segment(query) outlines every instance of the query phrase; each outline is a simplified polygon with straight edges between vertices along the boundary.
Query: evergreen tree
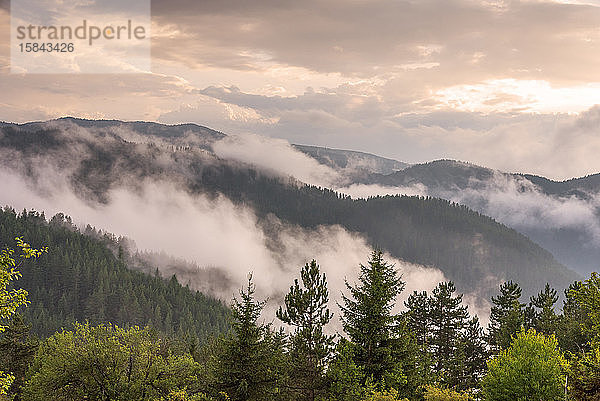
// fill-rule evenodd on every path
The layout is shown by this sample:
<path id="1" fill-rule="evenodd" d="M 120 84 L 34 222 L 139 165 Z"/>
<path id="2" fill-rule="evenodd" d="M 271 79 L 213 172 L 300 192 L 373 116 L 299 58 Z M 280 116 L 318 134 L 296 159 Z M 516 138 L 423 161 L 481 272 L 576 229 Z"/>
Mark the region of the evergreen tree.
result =
<path id="1" fill-rule="evenodd" d="M 453 282 L 442 282 L 433 290 L 431 300 L 431 317 L 432 333 L 430 342 L 434 366 L 441 383 L 451 386 L 457 386 L 459 379 L 458 374 L 455 370 L 459 364 L 459 358 L 458 351 L 461 332 L 465 326 L 468 315 L 467 308 L 462 305 L 462 295 L 453 296 L 456 290 Z"/>
<path id="2" fill-rule="evenodd" d="M 430 344 L 432 333 L 431 310 L 431 300 L 426 291 L 420 292 L 414 291 L 404 303 L 406 310 L 403 314 L 403 319 L 406 324 L 408 332 L 413 339 L 415 348 L 414 380 L 416 381 L 415 385 L 419 387 L 429 384 L 433 381 L 433 365 Z"/>
<path id="3" fill-rule="evenodd" d="M 8 396 L 15 401 L 21 400 L 21 388 L 25 381 L 25 375 L 29 366 L 33 359 L 38 346 L 38 341 L 30 336 L 31 325 L 26 323 L 23 317 L 20 313 L 16 313 L 9 322 L 8 326 L 4 332 L 0 337 L 0 370 L 11 372 L 15 379 L 8 391 Z"/>
<path id="4" fill-rule="evenodd" d="M 291 347 L 290 354 L 293 383 L 289 386 L 299 394 L 299 399 L 314 401 L 316 396 L 324 392 L 325 388 L 324 374 L 333 343 L 333 336 L 328 336 L 323 333 L 323 327 L 331 320 L 332 315 L 327 307 L 328 299 L 329 301 L 326 274 L 320 275 L 319 267 L 314 259 L 310 264 L 306 264 L 301 271 L 302 288 L 297 278 L 285 298 L 285 310 L 281 306 L 277 312 L 277 317 L 285 323 L 295 327 L 295 330 L 291 337 Z"/>
<path id="5" fill-rule="evenodd" d="M 510 281 L 500 285 L 500 294 L 496 297 L 492 297 L 492 303 L 494 304 L 491 309 L 490 322 L 488 329 L 488 341 L 493 350 L 505 349 L 510 345 L 513 336 L 523 328 L 525 322 L 523 309 L 524 305 L 519 302 L 522 291 L 518 284 Z"/>
<path id="6" fill-rule="evenodd" d="M 590 349 L 589 344 L 593 334 L 590 320 L 588 315 L 576 297 L 583 284 L 581 281 L 575 281 L 564 291 L 565 299 L 563 303 L 562 314 L 558 316 L 558 320 L 557 339 L 562 350 L 564 350 L 569 358 L 577 354 L 584 353 Z"/>
<path id="7" fill-rule="evenodd" d="M 215 365 L 216 390 L 226 393 L 232 401 L 271 401 L 277 398 L 280 392 L 282 364 L 284 360 L 283 349 L 283 338 L 270 332 L 270 326 L 258 323 L 265 301 L 255 301 L 255 286 L 252 281 L 252 275 L 249 275 L 248 283 L 245 289 L 240 290 L 240 300 L 234 298 L 232 307 L 234 320 L 233 325 L 233 334 L 224 340 Z"/>
<path id="8" fill-rule="evenodd" d="M 425 353 L 428 349 L 429 342 L 431 335 L 431 309 L 430 300 L 426 291 L 420 292 L 414 291 L 404 303 L 406 311 L 403 315 L 408 327 L 420 349 Z"/>
<path id="9" fill-rule="evenodd" d="M 360 265 L 359 284 L 352 286 L 346 281 L 346 286 L 350 292 L 350 296 L 342 295 L 344 305 L 340 307 L 342 311 L 342 322 L 345 331 L 356 348 L 354 353 L 356 364 L 363 369 L 366 379 L 385 387 L 402 381 L 401 362 L 394 358 L 396 341 L 398 337 L 398 316 L 392 313 L 396 298 L 403 289 L 405 284 L 398 275 L 393 266 L 384 261 L 382 251 L 374 250 L 367 265 Z"/>
<path id="10" fill-rule="evenodd" d="M 457 390 L 474 392 L 479 389 L 480 381 L 486 371 L 486 363 L 488 355 L 487 347 L 485 342 L 483 329 L 479 322 L 478 316 L 475 316 L 468 320 L 464 329 L 460 336 L 457 353 L 456 386 Z"/>
<path id="11" fill-rule="evenodd" d="M 557 328 L 558 318 L 554 310 L 554 305 L 558 300 L 558 298 L 556 290 L 551 288 L 547 282 L 543 291 L 542 291 L 535 297 L 531 297 L 530 305 L 538 309 L 535 312 L 533 323 L 533 328 L 535 328 L 537 332 L 548 335 L 555 334 Z"/>
<path id="12" fill-rule="evenodd" d="M 327 368 L 326 376 L 328 383 L 328 394 L 326 399 L 329 401 L 351 401 L 362 400 L 367 394 L 367 390 L 364 385 L 365 381 L 365 376 L 361 367 L 356 364 L 354 352 L 356 347 L 342 336 L 336 345 L 333 357 Z"/>

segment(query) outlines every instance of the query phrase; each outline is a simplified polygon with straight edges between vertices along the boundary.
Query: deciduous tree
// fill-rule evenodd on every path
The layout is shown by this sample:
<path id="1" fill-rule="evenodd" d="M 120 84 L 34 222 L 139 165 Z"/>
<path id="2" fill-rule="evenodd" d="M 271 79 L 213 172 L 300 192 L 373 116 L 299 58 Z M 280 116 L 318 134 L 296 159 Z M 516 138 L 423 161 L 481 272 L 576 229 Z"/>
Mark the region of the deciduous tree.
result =
<path id="1" fill-rule="evenodd" d="M 533 329 L 526 331 L 522 330 L 518 333 L 509 347 L 494 358 L 488 362 L 488 371 L 483 381 L 483 390 L 486 401 L 558 401 L 564 399 L 565 371 L 567 364 L 559 348 L 555 337 L 538 333 Z"/>

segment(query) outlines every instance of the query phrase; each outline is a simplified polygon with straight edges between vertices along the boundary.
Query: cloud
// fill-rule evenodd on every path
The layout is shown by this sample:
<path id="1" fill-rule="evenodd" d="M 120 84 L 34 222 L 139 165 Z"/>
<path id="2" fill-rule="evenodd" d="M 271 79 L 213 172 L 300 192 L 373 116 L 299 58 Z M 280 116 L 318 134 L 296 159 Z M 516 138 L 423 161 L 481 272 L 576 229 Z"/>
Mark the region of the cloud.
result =
<path id="1" fill-rule="evenodd" d="M 0 44 L 0 78 L 5 96 L 0 111 L 3 120 L 26 121 L 72 115 L 80 117 L 159 121 L 170 123 L 195 122 L 232 134 L 253 133 L 285 139 L 289 142 L 361 150 L 413 163 L 439 158 L 455 158 L 510 171 L 528 171 L 558 179 L 600 171 L 596 156 L 600 143 L 595 126 L 578 126 L 570 113 L 581 112 L 596 102 L 600 56 L 597 24 L 600 8 L 587 5 L 545 1 L 477 2 L 468 0 L 391 2 L 384 1 L 276 3 L 262 0 L 248 4 L 236 0 L 196 2 L 187 0 L 153 2 L 153 73 L 142 75 L 9 75 L 9 14 L 0 10 L 0 30 L 6 40 Z"/>
<path id="2" fill-rule="evenodd" d="M 200 3 L 187 0 L 155 1 L 152 12 L 159 24 L 178 24 L 184 34 L 179 37 L 158 42 L 157 57 L 177 60 L 197 66 L 218 66 L 222 68 L 267 70 L 274 65 L 302 66 L 319 72 L 339 72 L 345 75 L 367 77 L 405 70 L 401 66 L 436 63 L 440 66 L 429 69 L 419 69 L 418 74 L 430 74 L 433 83 L 485 79 L 508 73 L 521 77 L 552 78 L 572 81 L 597 79 L 593 65 L 597 64 L 596 44 L 585 39 L 595 38 L 599 10 L 593 6 L 560 4 L 549 2 L 503 2 L 501 9 L 490 3 L 465 0 L 389 2 L 384 1 L 354 2 L 341 1 L 274 4 L 270 1 L 247 3 L 239 1 L 209 1 Z M 177 40 L 179 47 L 172 46 Z"/>
<path id="3" fill-rule="evenodd" d="M 212 97 L 221 104 L 229 104 L 254 111 L 259 117 L 246 124 L 246 130 L 273 137 L 284 138 L 292 143 L 311 144 L 344 149 L 358 149 L 409 163 L 415 163 L 444 158 L 462 160 L 506 171 L 522 171 L 542 175 L 554 179 L 563 179 L 594 173 L 600 169 L 595 156 L 600 149 L 600 138 L 597 134 L 600 124 L 598 117 L 600 106 L 592 107 L 578 115 L 565 113 L 525 113 L 514 111 L 482 113 L 451 110 L 432 110 L 419 113 L 409 109 L 404 113 L 396 112 L 404 106 L 390 101 L 381 101 L 378 94 L 366 94 L 364 86 L 356 85 L 309 91 L 297 96 L 270 96 L 245 93 L 236 88 L 212 87 L 202 91 L 203 96 Z M 240 132 L 244 130 L 238 123 L 230 122 L 224 125 L 224 131 Z"/>
<path id="4" fill-rule="evenodd" d="M 580 230 L 585 233 L 591 245 L 600 248 L 600 220 L 597 215 L 600 205 L 600 194 L 594 194 L 588 199 L 581 199 L 575 196 L 558 197 L 544 194 L 541 190 L 529 181 L 523 178 L 517 178 L 496 173 L 491 180 L 484 182 L 473 182 L 470 188 L 449 192 L 429 191 L 434 194 L 471 207 L 498 220 L 503 223 L 520 231 L 534 230 L 561 230 L 565 229 Z"/>
<path id="5" fill-rule="evenodd" d="M 133 239 L 141 251 L 150 250 L 176 256 L 221 273 L 211 276 L 218 280 L 227 280 L 213 283 L 198 282 L 196 277 L 207 278 L 206 274 L 194 276 L 189 270 L 182 270 L 182 282 L 190 284 L 192 288 L 207 289 L 216 296 L 228 302 L 245 281 L 248 272 L 253 272 L 259 296 L 270 299 L 265 315 L 268 320 L 274 318 L 274 312 L 303 265 L 315 258 L 328 277 L 331 299 L 331 308 L 339 318 L 339 312 L 334 301 L 340 301 L 345 279 L 352 283 L 356 280 L 359 263 L 365 263 L 372 248 L 362 235 L 349 232 L 339 226 L 322 226 L 309 230 L 283 223 L 272 216 L 267 222 L 260 222 L 252 210 L 235 205 L 225 197 L 209 199 L 201 195 L 193 196 L 177 188 L 174 184 L 157 181 L 145 181 L 139 190 L 133 191 L 124 187 L 116 187 L 109 192 L 107 205 L 83 200 L 74 193 L 59 173 L 46 168 L 35 183 L 7 169 L 0 172 L 0 180 L 7 185 L 0 196 L 0 202 L 21 209 L 35 209 L 51 215 L 60 211 L 70 215 L 77 224 L 90 224 L 100 229 Z M 407 282 L 407 290 L 430 290 L 445 278 L 439 270 L 407 263 L 386 255 L 387 260 L 394 264 Z M 171 274 L 173 266 L 159 266 Z"/>
<path id="6" fill-rule="evenodd" d="M 419 196 L 427 196 L 427 190 L 425 186 L 421 184 L 407 187 L 395 186 L 397 187 L 387 186 L 383 186 L 375 184 L 352 184 L 346 187 L 337 188 L 337 191 L 349 195 L 355 199 L 361 198 L 366 199 L 373 196 L 398 195 Z"/>
<path id="7" fill-rule="evenodd" d="M 316 160 L 293 148 L 287 141 L 280 139 L 274 139 L 253 134 L 245 134 L 247 135 L 229 136 L 214 144 L 213 149 L 216 155 L 224 159 L 240 161 L 255 166 L 261 170 L 286 177 L 291 176 L 305 183 L 326 187 L 332 187 L 341 181 L 340 175 L 332 168 L 319 164 Z"/>

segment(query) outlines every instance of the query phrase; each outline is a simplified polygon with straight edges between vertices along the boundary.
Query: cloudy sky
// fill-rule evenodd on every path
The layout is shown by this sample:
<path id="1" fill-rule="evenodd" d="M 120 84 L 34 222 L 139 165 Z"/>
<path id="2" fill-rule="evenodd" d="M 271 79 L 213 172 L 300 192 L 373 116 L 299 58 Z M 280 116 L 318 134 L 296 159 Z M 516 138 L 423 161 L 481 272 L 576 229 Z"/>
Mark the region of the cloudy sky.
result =
<path id="1" fill-rule="evenodd" d="M 228 133 L 251 133 L 286 139 L 291 142 L 367 151 L 411 163 L 449 157 L 515 172 L 532 172 L 559 179 L 600 172 L 600 105 L 600 69 L 600 0 L 493 0 L 485 1 L 463 0 L 332 0 L 328 1 L 222 0 L 156 0 L 152 2 L 152 69 L 144 73 L 115 75 L 65 74 L 10 74 L 10 3 L 0 0 L 0 120 L 20 122 L 65 116 L 156 121 L 166 123 L 196 122 Z"/>

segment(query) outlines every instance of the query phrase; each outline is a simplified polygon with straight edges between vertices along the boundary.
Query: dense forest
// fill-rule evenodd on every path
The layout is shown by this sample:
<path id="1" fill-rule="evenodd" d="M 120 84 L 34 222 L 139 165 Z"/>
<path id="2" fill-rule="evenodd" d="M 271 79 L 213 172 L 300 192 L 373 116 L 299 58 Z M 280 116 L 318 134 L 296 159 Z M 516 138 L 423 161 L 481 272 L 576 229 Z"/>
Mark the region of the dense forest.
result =
<path id="1" fill-rule="evenodd" d="M 124 261 L 125 251 L 118 247 L 119 239 L 109 234 L 103 234 L 88 226 L 83 234 L 71 222 L 69 218 L 59 213 L 46 222 L 45 215 L 32 211 L 24 211 L 19 214 L 9 208 L 0 211 L 0 248 L 12 247 L 15 237 L 22 236 L 30 243 L 47 246 L 48 252 L 41 259 L 24 261 L 20 268 L 22 276 L 18 283 L 20 288 L 27 290 L 31 306 L 23 310 L 23 315 L 32 325 L 32 333 L 45 338 L 63 327 L 71 327 L 74 322 L 113 323 L 122 326 L 135 325 L 150 326 L 167 334 L 189 335 L 203 340 L 210 336 L 225 331 L 229 325 L 229 309 L 220 302 L 183 286 L 174 277 L 162 278 L 157 273 L 153 276 L 128 269 Z"/>
<path id="2" fill-rule="evenodd" d="M 330 190 L 267 174 L 248 165 L 218 158 L 208 150 L 210 142 L 224 135 L 198 126 L 191 135 L 202 147 L 156 145 L 152 143 L 136 143 L 125 140 L 112 127 L 117 126 L 137 131 L 147 139 L 177 144 L 183 144 L 184 130 L 177 126 L 171 131 L 140 123 L 96 122 L 81 120 L 60 120 L 52 124 L 5 125 L 0 136 L 0 149 L 19 156 L 3 160 L 7 167 L 38 180 L 45 174 L 39 166 L 53 166 L 68 175 L 73 190 L 82 198 L 108 203 L 108 190 L 124 186 L 133 189 L 149 178 L 177 183 L 188 192 L 216 197 L 222 194 L 237 204 L 251 207 L 264 224 L 268 225 L 267 216 L 273 215 L 287 223 L 307 228 L 338 224 L 350 231 L 363 234 L 372 245 L 380 247 L 394 256 L 410 262 L 437 267 L 463 292 L 478 287 L 484 296 L 489 297 L 493 292 L 490 278 L 519 281 L 526 295 L 534 295 L 546 281 L 558 288 L 565 288 L 579 276 L 556 261 L 550 253 L 517 232 L 461 205 L 434 198 L 391 196 L 355 200 Z M 90 130 L 85 135 L 73 127 L 80 126 Z"/>
<path id="3" fill-rule="evenodd" d="M 0 394 L 0 398 L 20 400 L 311 400 L 331 401 L 454 400 L 597 400 L 600 395 L 600 277 L 595 274 L 583 282 L 573 282 L 566 292 L 562 308 L 557 306 L 558 294 L 550 285 L 526 301 L 518 284 L 510 281 L 501 284 L 492 300 L 490 323 L 485 329 L 470 312 L 451 281 L 439 283 L 430 293 L 415 291 L 407 298 L 400 313 L 393 312 L 406 283 L 376 249 L 361 266 L 358 282 L 347 285 L 341 304 L 341 316 L 332 316 L 326 278 L 316 260 L 302 266 L 276 314 L 277 321 L 290 330 L 282 331 L 262 315 L 264 301 L 257 298 L 251 275 L 231 305 L 230 316 L 221 304 L 180 286 L 175 281 L 128 271 L 102 240 L 78 233 L 62 214 L 47 221 L 36 212 L 3 211 L 2 232 L 22 229 L 24 238 L 41 239 L 31 247 L 19 237 L 0 254 Z M 33 335 L 49 328 L 34 312 L 41 304 L 48 320 L 67 324 L 56 331 Z M 151 313 L 144 307 L 160 305 L 173 314 L 171 325 Z M 341 319 L 343 334 L 331 336 L 326 329 L 333 319 Z M 71 284 L 78 283 L 81 298 L 72 302 L 55 302 L 65 294 L 75 297 Z M 110 296 L 90 301 L 99 288 L 107 289 Z M 111 295 L 128 297 L 111 309 Z M 131 314 L 131 303 L 139 303 L 138 314 Z M 181 312 L 188 307 L 192 317 L 189 322 Z M 102 318 L 93 313 L 104 308 Z"/>

